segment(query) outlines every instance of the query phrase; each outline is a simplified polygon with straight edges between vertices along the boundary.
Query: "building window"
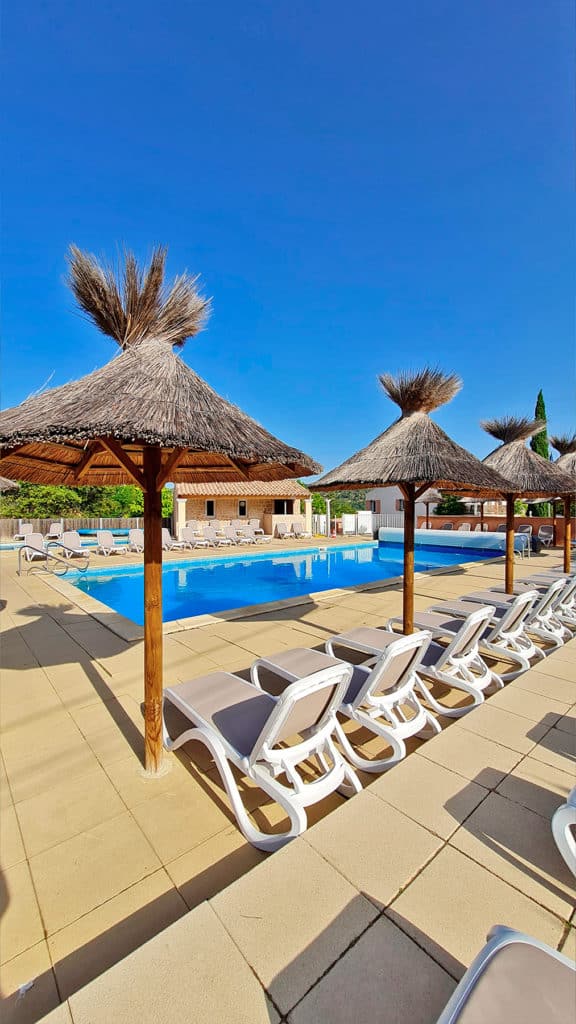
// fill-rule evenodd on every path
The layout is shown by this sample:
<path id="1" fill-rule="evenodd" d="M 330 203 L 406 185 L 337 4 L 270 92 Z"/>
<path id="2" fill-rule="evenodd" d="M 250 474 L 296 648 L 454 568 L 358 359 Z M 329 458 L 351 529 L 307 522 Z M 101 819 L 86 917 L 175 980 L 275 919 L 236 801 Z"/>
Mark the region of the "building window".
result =
<path id="1" fill-rule="evenodd" d="M 292 501 L 289 502 L 285 499 L 274 499 L 274 515 L 283 515 L 290 514 L 292 510 Z M 290 510 L 288 507 L 290 504 Z"/>
<path id="2" fill-rule="evenodd" d="M 379 513 L 380 509 L 380 501 L 374 500 L 368 500 L 366 504 L 367 504 L 367 510 L 375 514 Z"/>
<path id="3" fill-rule="evenodd" d="M 207 518 L 215 518 L 215 501 L 212 499 L 207 499 L 205 505 L 205 513 Z"/>
<path id="4" fill-rule="evenodd" d="M 238 514 L 239 518 L 246 517 L 247 515 L 247 500 L 238 500 Z"/>
<path id="5" fill-rule="evenodd" d="M 404 512 L 405 510 L 405 503 L 404 499 L 396 499 L 395 506 L 396 504 L 396 511 L 400 512 Z"/>

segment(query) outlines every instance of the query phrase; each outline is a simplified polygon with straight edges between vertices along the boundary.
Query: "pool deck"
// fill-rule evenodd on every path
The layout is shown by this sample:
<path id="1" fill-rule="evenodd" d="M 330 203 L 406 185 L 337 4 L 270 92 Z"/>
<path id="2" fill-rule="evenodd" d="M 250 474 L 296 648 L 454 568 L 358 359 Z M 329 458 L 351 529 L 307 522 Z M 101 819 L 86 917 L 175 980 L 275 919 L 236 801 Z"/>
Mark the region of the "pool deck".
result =
<path id="1" fill-rule="evenodd" d="M 3 1021 L 30 1024 L 47 1014 L 51 1024 L 199 1020 L 253 1024 L 284 1020 L 294 1024 L 383 1021 L 431 1024 L 493 924 L 511 924 L 570 954 L 576 951 L 572 879 L 553 845 L 548 820 L 575 783 L 576 645 L 574 639 L 461 720 L 442 720 L 447 729 L 433 741 L 412 741 L 409 758 L 386 774 L 363 779 L 367 790 L 347 802 L 336 795 L 311 814 L 312 828 L 282 851 L 268 857 L 250 847 L 236 828 L 216 772 L 204 750 L 186 748 L 169 757 L 170 771 L 157 781 L 143 778 L 142 642 L 126 642 L 79 604 L 72 604 L 41 575 L 17 577 L 15 552 L 0 554 L 2 611 L 2 762 L 0 939 Z M 332 591 L 297 606 L 214 621 L 164 637 L 165 682 L 173 683 L 221 668 L 244 673 L 256 656 L 295 646 L 318 646 L 332 633 L 363 624 L 378 625 L 401 610 L 401 586 L 388 582 L 364 591 Z M 500 561 L 416 575 L 416 608 L 503 580 Z M 246 796 L 257 822 L 282 827 L 281 812 L 255 790 Z M 515 562 L 517 578 L 562 560 L 558 550 Z M 361 748 L 372 757 L 380 745 L 367 737 Z"/>

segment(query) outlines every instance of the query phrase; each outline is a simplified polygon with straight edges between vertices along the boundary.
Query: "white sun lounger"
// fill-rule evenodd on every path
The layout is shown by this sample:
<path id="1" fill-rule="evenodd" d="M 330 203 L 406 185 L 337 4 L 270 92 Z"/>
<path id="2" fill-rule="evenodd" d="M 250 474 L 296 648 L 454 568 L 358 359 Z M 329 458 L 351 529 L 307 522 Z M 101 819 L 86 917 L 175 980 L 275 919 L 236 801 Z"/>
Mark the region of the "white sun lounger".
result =
<path id="1" fill-rule="evenodd" d="M 59 541 L 57 548 L 58 553 L 70 558 L 75 556 L 86 557 L 90 557 L 90 551 L 86 548 L 82 547 L 79 533 L 76 531 L 64 531 L 58 539 Z"/>
<path id="2" fill-rule="evenodd" d="M 560 578 L 564 579 L 565 585 L 563 589 L 559 589 L 557 596 L 552 606 L 553 612 L 563 625 L 572 631 L 576 630 L 576 576 L 566 574 L 562 575 L 542 573 L 532 575 L 519 581 L 515 585 L 515 590 L 522 591 L 533 587 L 541 593 L 545 593 L 551 584 Z"/>
<path id="3" fill-rule="evenodd" d="M 49 530 L 46 536 L 46 540 L 60 540 L 63 533 L 63 525 L 59 522 L 53 522 L 50 526 Z"/>
<path id="4" fill-rule="evenodd" d="M 232 542 L 228 537 L 222 536 L 216 533 L 216 530 L 214 526 L 206 526 L 204 529 L 204 539 L 207 540 L 210 545 L 215 546 L 231 546 Z"/>
<path id="5" fill-rule="evenodd" d="M 251 542 L 256 544 L 265 543 L 270 543 L 273 539 L 271 535 L 265 535 L 262 531 L 258 534 L 253 527 L 245 526 L 243 529 L 246 537 L 250 538 Z"/>
<path id="6" fill-rule="evenodd" d="M 131 552 L 138 553 L 142 553 L 144 549 L 144 533 L 143 529 L 137 528 L 129 529 L 127 549 Z"/>
<path id="7" fill-rule="evenodd" d="M 436 1024 L 567 1024 L 576 1018 L 576 967 L 570 959 L 536 939 L 503 926 L 495 926 L 487 936 L 487 944 L 477 956 L 460 981 Z"/>
<path id="8" fill-rule="evenodd" d="M 191 740 L 197 740 L 206 746 L 214 758 L 229 797 L 240 829 L 248 841 L 258 848 L 269 851 L 276 850 L 304 831 L 307 826 L 306 808 L 338 790 L 349 796 L 361 790 L 360 782 L 335 745 L 336 709 L 341 702 L 351 677 L 351 667 L 341 662 L 291 684 L 278 699 L 232 673 L 218 672 L 165 689 L 164 699 L 179 709 L 194 725 L 173 740 L 169 737 L 164 719 L 164 742 L 167 749 L 174 750 Z M 244 806 L 231 764 L 283 807 L 290 819 L 290 829 L 284 833 L 273 835 L 258 830 L 251 821 Z M 321 769 L 320 776 L 305 783 L 298 769 L 301 763 L 313 757 Z M 283 746 L 284 741 L 300 737 L 293 745 Z"/>
<path id="9" fill-rule="evenodd" d="M 312 536 L 310 532 L 307 532 L 305 528 L 305 524 L 303 520 L 295 520 L 292 524 L 292 531 L 293 535 L 297 538 L 309 538 Z"/>
<path id="10" fill-rule="evenodd" d="M 229 539 L 230 542 L 235 545 L 249 544 L 253 544 L 256 542 L 251 537 L 240 534 L 237 528 L 232 525 L 224 527 L 224 536 Z"/>
<path id="11" fill-rule="evenodd" d="M 387 641 L 385 648 L 373 667 L 352 664 L 352 676 L 338 711 L 384 740 L 393 750 L 387 758 L 369 760 L 359 755 L 338 723 L 336 734 L 348 760 L 357 768 L 372 773 L 379 773 L 393 766 L 406 756 L 405 738 L 417 735 L 425 738 L 441 731 L 441 727 L 432 714 L 423 707 L 415 691 L 418 665 L 430 641 L 430 633 L 420 632 L 403 638 L 390 633 L 382 639 Z M 258 659 L 251 668 L 251 678 L 257 685 L 261 685 L 260 670 L 264 669 L 290 682 L 338 663 L 333 649 L 337 642 L 335 637 L 326 643 L 327 654 L 304 648 L 293 649 Z"/>
<path id="12" fill-rule="evenodd" d="M 96 537 L 97 541 L 97 551 L 103 555 L 108 556 L 112 554 L 126 554 L 126 547 L 120 546 L 116 541 L 111 531 L 107 530 L 103 530 L 101 531 L 97 531 Z"/>
<path id="13" fill-rule="evenodd" d="M 38 559 L 43 560 L 47 560 L 47 554 L 44 545 L 44 537 L 39 533 L 31 533 L 25 534 L 24 546 L 23 548 L 26 560 L 31 561 Z"/>
<path id="14" fill-rule="evenodd" d="M 192 549 L 199 547 L 208 547 L 210 544 L 209 540 L 199 536 L 195 529 L 191 526 L 186 526 L 182 528 L 181 535 L 181 540 L 185 547 Z"/>
<path id="15" fill-rule="evenodd" d="M 167 527 L 162 527 L 162 549 L 166 551 L 171 551 L 177 549 L 182 549 L 187 546 L 185 542 L 181 540 L 177 540 L 171 536 L 170 532 Z"/>
<path id="16" fill-rule="evenodd" d="M 524 631 L 550 645 L 551 649 L 555 650 L 562 646 L 566 639 L 570 639 L 572 635 L 570 631 L 554 614 L 554 606 L 566 584 L 565 579 L 559 578 L 552 581 L 546 591 L 536 599 L 524 623 Z M 480 603 L 489 602 L 497 607 L 507 607 L 515 596 L 506 594 L 503 586 L 495 586 L 483 591 L 479 591 L 465 595 L 464 600 L 474 603 Z"/>
<path id="17" fill-rule="evenodd" d="M 435 712 L 450 717 L 460 717 L 484 701 L 484 691 L 490 688 L 503 686 L 502 679 L 488 667 L 479 654 L 478 642 L 488 623 L 494 608 L 488 606 L 472 612 L 464 621 L 456 623 L 457 633 L 446 648 L 432 640 L 424 653 L 417 670 L 418 680 L 415 687 Z M 357 628 L 332 638 L 332 643 L 378 657 L 386 648 L 391 630 L 365 626 Z M 462 691 L 472 697 L 472 702 L 460 707 L 449 707 L 434 697 L 424 679 L 440 683 Z"/>
<path id="18" fill-rule="evenodd" d="M 22 541 L 26 542 L 26 538 L 32 534 L 33 534 L 33 524 L 29 523 L 22 523 L 20 527 L 20 531 L 13 535 L 13 541 Z"/>
<path id="19" fill-rule="evenodd" d="M 565 804 L 558 808 L 553 816 L 551 824 L 553 836 L 560 853 L 571 872 L 576 876 L 576 834 L 573 830 L 576 826 L 576 787 L 571 791 Z"/>
<path id="20" fill-rule="evenodd" d="M 511 661 L 516 667 L 510 671 L 500 673 L 500 678 L 505 682 L 512 680 L 530 668 L 533 661 L 543 659 L 545 655 L 541 648 L 537 647 L 524 629 L 524 625 L 538 596 L 536 590 L 528 590 L 512 598 L 507 606 L 494 608 L 492 619 L 479 640 L 479 651 L 499 660 Z M 417 612 L 413 622 L 419 628 L 431 630 L 435 637 L 452 637 L 457 632 L 458 620 L 465 618 L 478 606 L 464 599 L 444 602 L 431 606 L 425 613 Z"/>

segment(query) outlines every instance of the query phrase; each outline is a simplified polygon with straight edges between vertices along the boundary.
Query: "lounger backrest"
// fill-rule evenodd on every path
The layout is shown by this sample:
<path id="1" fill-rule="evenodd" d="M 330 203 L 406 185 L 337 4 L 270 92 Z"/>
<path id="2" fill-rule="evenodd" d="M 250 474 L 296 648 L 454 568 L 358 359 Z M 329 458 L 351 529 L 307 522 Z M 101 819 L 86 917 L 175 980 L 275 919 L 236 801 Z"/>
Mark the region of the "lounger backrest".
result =
<path id="1" fill-rule="evenodd" d="M 163 527 L 162 530 L 162 545 L 172 545 L 173 541 L 169 531 L 167 528 Z"/>
<path id="2" fill-rule="evenodd" d="M 181 539 L 186 542 L 191 543 L 195 542 L 198 539 L 194 536 L 194 532 L 192 527 L 187 525 L 181 529 Z"/>
<path id="3" fill-rule="evenodd" d="M 287 527 L 285 522 L 278 522 L 276 525 L 276 529 L 277 535 L 281 538 L 286 535 L 287 531 Z"/>
<path id="4" fill-rule="evenodd" d="M 444 652 L 444 656 L 436 662 L 436 669 L 441 670 L 442 666 L 450 661 L 466 658 L 477 653 L 478 642 L 495 611 L 495 607 L 491 605 L 485 605 L 470 614 L 464 621 L 459 631 Z"/>
<path id="5" fill-rule="evenodd" d="M 352 667 L 343 662 L 341 664 L 329 667 L 290 684 L 282 693 L 254 746 L 250 756 L 250 762 L 254 763 L 262 754 L 286 740 L 299 734 L 305 734 L 307 743 L 335 717 L 336 710 L 341 704 L 352 675 Z M 297 751 L 291 746 L 291 754 Z"/>
<path id="6" fill-rule="evenodd" d="M 453 524 L 448 522 L 441 525 L 440 529 L 445 530 L 453 530 Z"/>
<path id="7" fill-rule="evenodd" d="M 255 535 L 254 528 L 250 526 L 244 526 L 242 531 L 244 536 L 252 540 L 256 539 Z"/>
<path id="8" fill-rule="evenodd" d="M 553 527 L 550 525 L 543 524 L 545 525 L 540 526 L 538 532 L 538 538 L 544 538 L 548 539 L 553 537 Z"/>
<path id="9" fill-rule="evenodd" d="M 500 636 L 515 637 L 521 634 L 523 631 L 525 621 L 528 617 L 534 603 L 538 597 L 537 591 L 526 591 L 516 597 L 504 614 L 498 621 L 492 632 L 488 635 L 487 640 L 492 643 L 497 642 Z"/>
<path id="10" fill-rule="evenodd" d="M 62 544 L 66 547 L 73 549 L 79 549 L 81 545 L 80 537 L 77 531 L 66 531 L 62 533 L 61 540 Z"/>
<path id="11" fill-rule="evenodd" d="M 20 536 L 27 536 L 33 533 L 33 524 L 22 524 L 19 533 Z"/>
<path id="12" fill-rule="evenodd" d="M 461 523 L 458 527 L 458 532 L 468 532 L 472 529 L 469 523 Z"/>
<path id="13" fill-rule="evenodd" d="M 415 673 L 420 662 L 429 645 L 432 634 L 428 631 L 420 630 L 408 636 L 401 636 L 387 647 L 353 701 L 352 706 L 358 707 L 373 698 L 403 684 Z"/>
<path id="14" fill-rule="evenodd" d="M 496 531 L 494 532 L 502 533 L 506 533 L 507 529 L 506 524 L 501 524 L 496 527 Z"/>
<path id="15" fill-rule="evenodd" d="M 96 537 L 98 545 L 105 548 L 112 547 L 114 546 L 114 538 L 112 532 L 108 530 L 97 531 Z"/>
<path id="16" fill-rule="evenodd" d="M 519 526 L 516 532 L 522 534 L 526 534 L 530 536 L 531 536 L 532 532 L 532 526 L 530 525 L 523 525 Z"/>
<path id="17" fill-rule="evenodd" d="M 26 535 L 25 543 L 28 549 L 32 548 L 35 551 L 41 552 L 45 555 L 44 540 L 43 535 L 39 533 L 30 533 Z M 33 552 L 25 549 L 26 558 L 29 560 L 32 556 Z"/>
<path id="18" fill-rule="evenodd" d="M 215 527 L 209 525 L 204 527 L 203 534 L 204 532 L 204 538 L 210 540 L 214 540 L 216 535 Z"/>
<path id="19" fill-rule="evenodd" d="M 143 543 L 144 535 L 144 531 L 138 528 L 134 528 L 129 530 L 129 542 L 139 544 Z"/>
<path id="20" fill-rule="evenodd" d="M 231 525 L 224 528 L 224 536 L 236 543 L 237 541 L 237 532 L 234 526 Z"/>
<path id="21" fill-rule="evenodd" d="M 259 528 L 260 526 L 260 522 L 258 518 L 251 518 L 249 521 L 249 526 L 253 528 Z"/>
<path id="22" fill-rule="evenodd" d="M 553 582 L 548 589 L 535 603 L 528 618 L 531 623 L 536 617 L 541 618 L 549 612 L 561 595 L 561 592 L 565 590 L 566 584 L 566 580 L 561 578 Z"/>
<path id="23" fill-rule="evenodd" d="M 60 523 L 52 523 L 49 530 L 48 535 L 50 537 L 60 537 L 63 531 L 62 524 Z"/>

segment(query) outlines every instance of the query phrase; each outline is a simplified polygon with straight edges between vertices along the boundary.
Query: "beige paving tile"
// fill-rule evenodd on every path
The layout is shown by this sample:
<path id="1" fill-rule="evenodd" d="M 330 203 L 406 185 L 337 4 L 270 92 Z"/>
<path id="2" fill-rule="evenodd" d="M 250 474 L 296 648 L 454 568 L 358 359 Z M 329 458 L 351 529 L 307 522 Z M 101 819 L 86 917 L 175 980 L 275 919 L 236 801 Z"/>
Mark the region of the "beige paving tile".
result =
<path id="1" fill-rule="evenodd" d="M 556 948 L 563 933 L 563 922 L 550 912 L 453 848 L 448 845 L 385 912 L 455 978 L 459 979 L 485 943 L 486 935 L 492 926 L 504 922 Z"/>
<path id="2" fill-rule="evenodd" d="M 552 725 L 554 719 L 557 725 L 558 719 L 568 710 L 569 704 L 552 700 L 550 696 L 534 693 L 510 684 L 490 696 L 487 706 L 510 712 L 529 719 L 536 724 L 546 719 Z"/>
<path id="3" fill-rule="evenodd" d="M 441 840 L 390 805 L 378 799 L 369 792 L 365 791 L 353 798 L 335 814 L 329 815 L 303 835 L 304 841 L 316 850 L 360 891 L 381 909 L 391 901 L 401 888 L 405 887 L 423 866 L 443 846 Z"/>
<path id="4" fill-rule="evenodd" d="M 4 870 L 0 876 L 0 908 L 4 908 L 0 917 L 0 953 L 1 963 L 10 960 L 44 939 L 44 930 L 28 864 L 22 862 Z"/>
<path id="5" fill-rule="evenodd" d="M 11 804 L 0 810 L 0 867 L 5 869 L 25 860 L 26 856 L 23 844 L 17 817 L 14 808 Z"/>
<path id="6" fill-rule="evenodd" d="M 536 743 L 552 725 L 555 718 L 551 716 L 553 721 L 542 723 L 535 723 L 526 718 L 492 706 L 486 703 L 455 723 L 454 730 L 460 729 L 477 734 L 495 742 L 502 746 L 523 754 L 528 754 L 534 747 Z"/>
<path id="7" fill-rule="evenodd" d="M 286 1013 L 377 915 L 376 909 L 306 843 L 295 840 L 209 902 L 281 1012 Z"/>
<path id="8" fill-rule="evenodd" d="M 538 667 L 540 672 L 544 675 L 569 682 L 576 686 L 576 645 L 572 641 L 570 645 L 574 653 L 574 660 L 563 659 L 559 659 L 551 655 L 541 662 Z"/>
<path id="9" fill-rule="evenodd" d="M 549 820 L 560 805 L 566 802 L 567 797 L 574 785 L 574 775 L 556 768 L 534 757 L 528 756 L 519 763 L 510 775 L 505 778 L 497 788 L 497 792 L 509 800 L 519 803 Z"/>
<path id="10" fill-rule="evenodd" d="M 159 870 L 115 896 L 50 937 L 48 943 L 61 996 L 67 998 L 184 915 L 188 908 L 164 870 Z"/>
<path id="11" fill-rule="evenodd" d="M 163 863 L 168 863 L 230 826 L 231 813 L 228 809 L 225 794 L 220 805 L 191 776 L 177 789 L 172 789 L 133 807 L 131 812 Z"/>
<path id="12" fill-rule="evenodd" d="M 0 809 L 4 809 L 13 806 L 13 802 L 6 771 L 3 759 L 0 752 Z"/>
<path id="13" fill-rule="evenodd" d="M 158 858 L 129 813 L 124 813 L 31 858 L 30 865 L 48 935 L 64 927 L 160 867 Z"/>
<path id="14" fill-rule="evenodd" d="M 137 1021 L 141 1024 L 155 1024 L 166 1019 L 167 1006 L 173 1020 L 189 1020 L 192 1006 L 195 1019 L 208 1022 L 232 1021 L 236 1024 L 271 1024 L 263 990 L 208 904 L 203 904 L 69 999 L 74 1024 L 108 1024 L 112 1021 Z"/>
<path id="15" fill-rule="evenodd" d="M 571 959 L 572 962 L 576 962 L 576 930 L 574 927 L 570 927 L 560 948 L 564 955 Z"/>
<path id="16" fill-rule="evenodd" d="M 548 732 L 531 752 L 531 756 L 535 758 L 574 776 L 576 769 L 576 752 L 573 738 L 570 733 L 555 727 Z"/>
<path id="17" fill-rule="evenodd" d="M 2 995 L 2 1006 L 1 1015 L 3 1024 L 31 1024 L 58 1006 L 59 997 L 46 943 L 42 941 L 3 965 L 0 971 L 0 991 Z"/>
<path id="18" fill-rule="evenodd" d="M 69 1004 L 67 1002 L 61 1004 L 43 1018 L 41 1024 L 74 1024 L 72 1016 L 69 1008 Z"/>
<path id="19" fill-rule="evenodd" d="M 517 803 L 513 803 L 492 792 L 450 840 L 452 845 L 549 910 L 566 919 L 572 911 L 574 894 L 573 877 L 558 854 L 551 832 L 549 822 L 541 816 Z"/>
<path id="20" fill-rule="evenodd" d="M 519 753 L 467 730 L 458 729 L 452 726 L 449 730 L 423 744 L 413 756 L 437 763 L 488 789 L 495 788 L 522 758 Z"/>
<path id="21" fill-rule="evenodd" d="M 88 744 L 81 737 L 68 746 L 50 756 L 33 748 L 27 749 L 25 755 L 16 762 L 7 764 L 7 770 L 13 797 L 15 804 L 34 796 L 49 792 L 54 786 L 59 784 L 63 778 L 80 777 L 95 771 L 98 767 L 98 763 Z"/>
<path id="22" fill-rule="evenodd" d="M 131 753 L 128 757 L 113 762 L 105 766 L 106 773 L 122 800 L 130 808 L 168 792 L 176 790 L 190 778 L 189 773 L 177 755 L 164 753 L 166 773 L 156 777 L 152 777 L 146 774 L 140 761 Z"/>
<path id="23" fill-rule="evenodd" d="M 103 770 L 99 769 L 78 778 L 66 778 L 46 792 L 17 804 L 17 813 L 28 856 L 31 857 L 47 849 L 124 812 L 125 806 Z"/>
<path id="24" fill-rule="evenodd" d="M 570 733 L 576 741 L 576 708 L 573 707 L 560 717 L 555 724 L 558 729 Z"/>
<path id="25" fill-rule="evenodd" d="M 266 855 L 249 844 L 235 825 L 212 837 L 166 865 L 166 870 L 190 909 L 202 902 L 213 897 L 265 859 Z"/>
<path id="26" fill-rule="evenodd" d="M 76 710 L 72 713 L 75 721 L 100 763 L 106 765 L 123 759 L 131 753 L 143 760 L 144 748 L 144 722 L 139 703 L 129 696 L 120 696 L 104 704 L 102 702 Z"/>
<path id="27" fill-rule="evenodd" d="M 514 681 L 514 686 L 537 693 L 556 701 L 572 704 L 576 701 L 576 683 L 544 674 L 539 667 L 523 674 Z"/>
<path id="28" fill-rule="evenodd" d="M 409 757 L 376 780 L 370 787 L 370 793 L 391 804 L 418 823 L 440 836 L 447 839 L 482 800 L 487 795 L 487 790 L 434 762 L 414 757 Z"/>
<path id="29" fill-rule="evenodd" d="M 291 1013 L 288 1019 L 291 1024 L 318 1024 L 323 1021 L 332 1024 L 348 1024 L 353 1017 L 355 1024 L 372 1024 L 376 1021 L 384 1021 L 388 1024 L 428 1024 L 437 1018 L 450 996 L 455 986 L 454 980 L 395 925 L 386 918 L 380 918 L 363 934 L 355 945 L 345 953 Z"/>

